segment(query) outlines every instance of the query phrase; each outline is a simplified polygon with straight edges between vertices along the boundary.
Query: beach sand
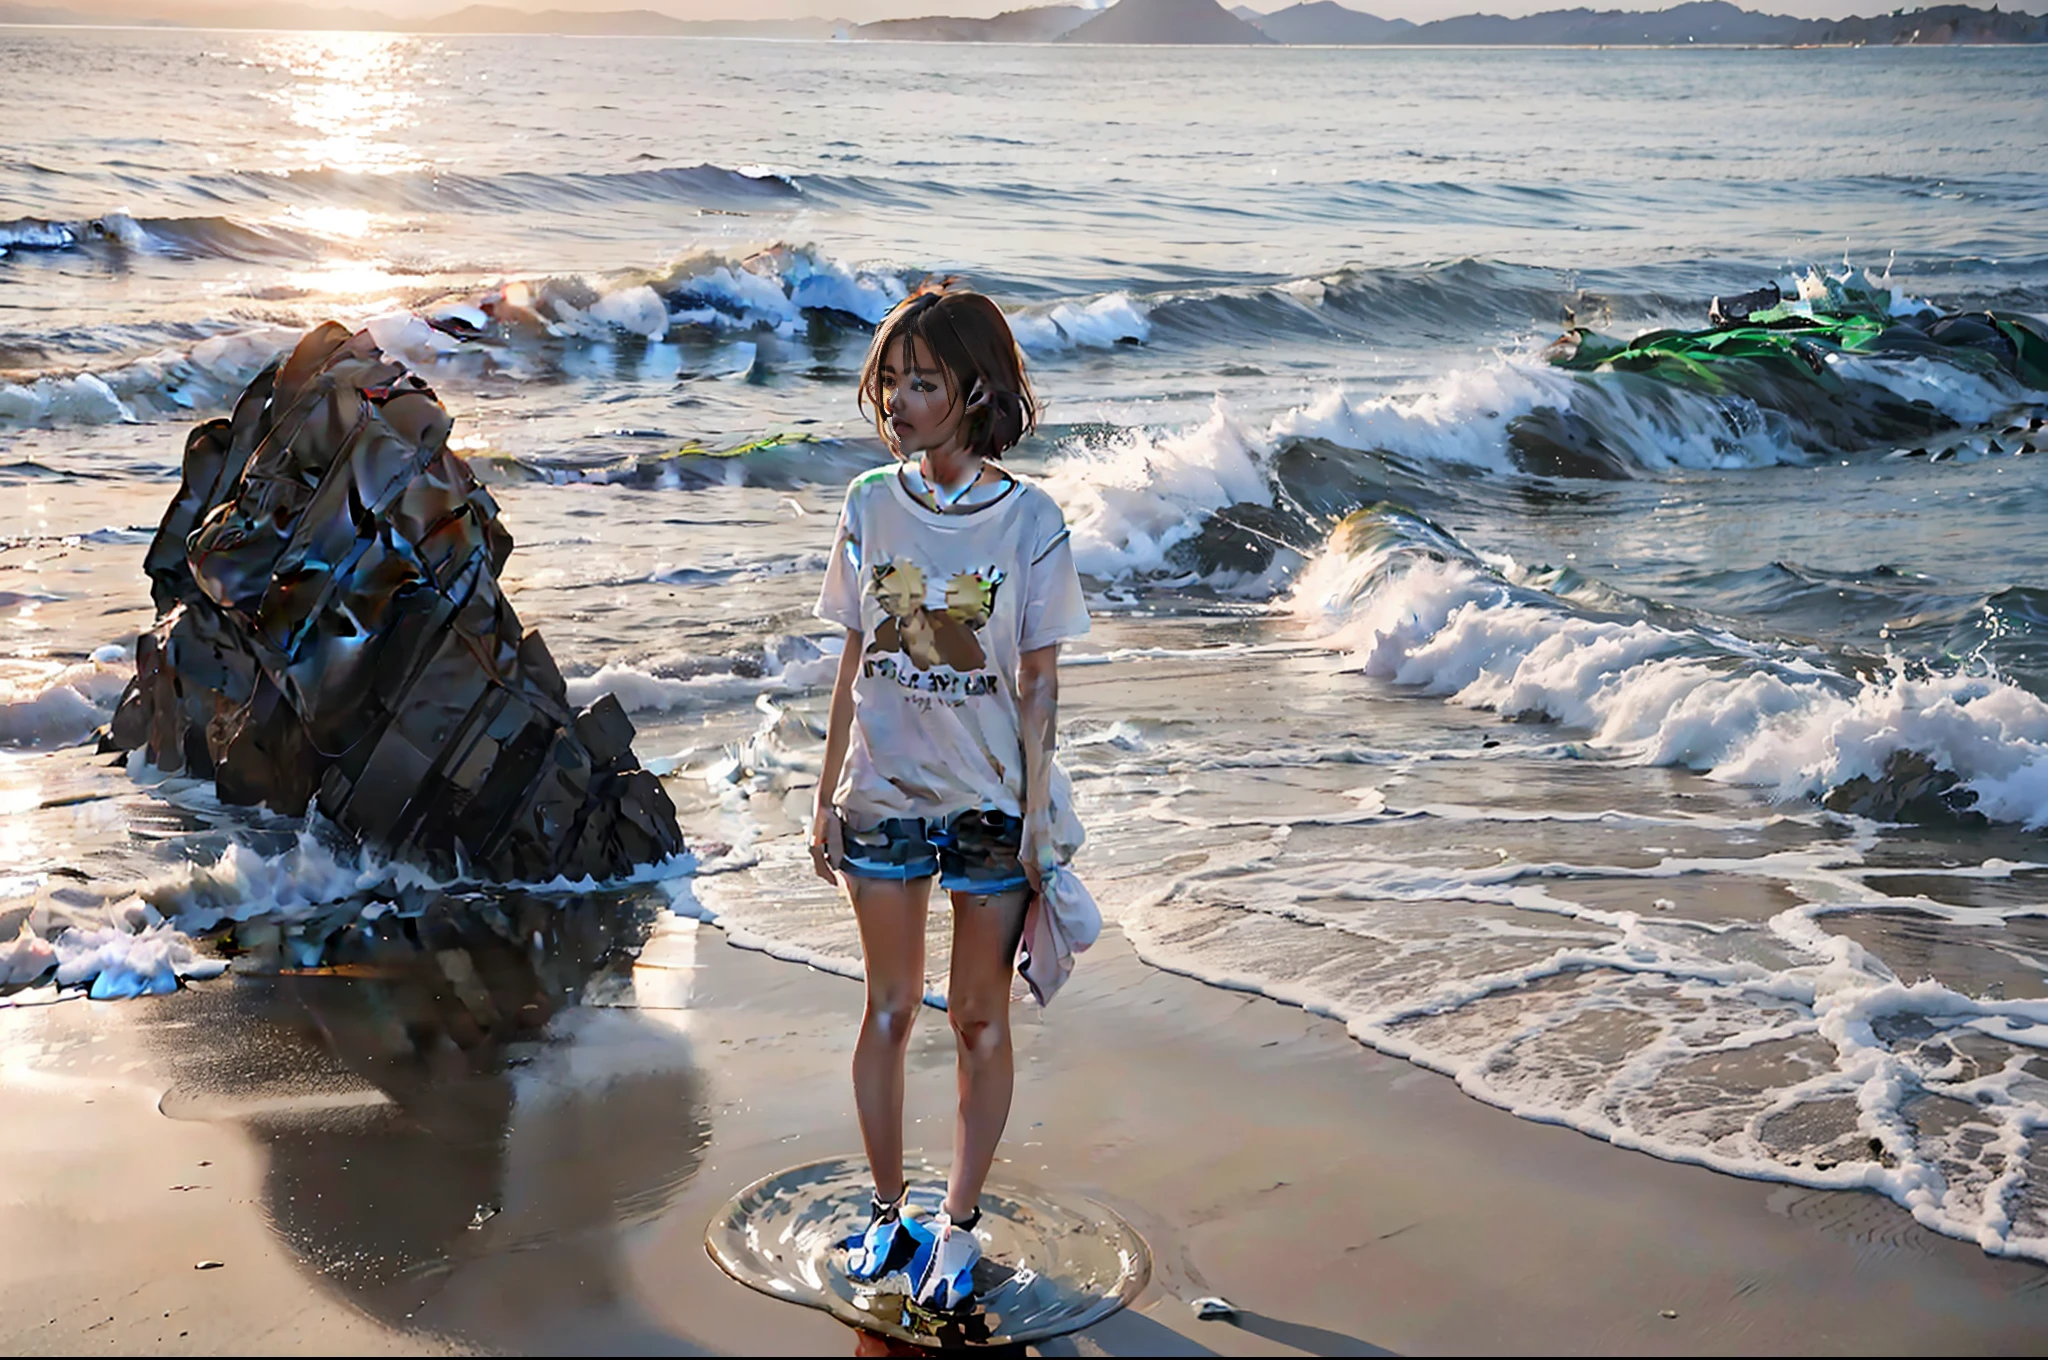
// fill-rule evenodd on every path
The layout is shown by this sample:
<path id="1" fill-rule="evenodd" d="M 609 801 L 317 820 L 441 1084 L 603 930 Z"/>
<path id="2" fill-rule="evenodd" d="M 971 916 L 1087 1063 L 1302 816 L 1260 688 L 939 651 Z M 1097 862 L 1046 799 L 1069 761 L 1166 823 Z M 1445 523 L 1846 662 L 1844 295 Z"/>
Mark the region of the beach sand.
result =
<path id="1" fill-rule="evenodd" d="M 728 946 L 713 928 L 667 921 L 634 977 L 637 1009 L 585 1006 L 556 1017 L 557 1042 L 512 1057 L 510 1078 L 378 1066 L 376 1031 L 392 1024 L 350 979 L 221 980 L 173 998 L 105 1006 L 79 1001 L 1 1011 L 0 1160 L 10 1169 L 0 1216 L 0 1349 L 12 1354 L 409 1352 L 845 1353 L 857 1338 L 825 1315 L 773 1301 L 727 1281 L 704 1256 L 702 1228 L 725 1197 L 770 1170 L 858 1148 L 845 1085 L 857 984 Z M 2032 1352 L 2048 1337 L 2048 1271 L 1927 1233 L 1877 1195 L 1805 1191 L 1669 1164 L 1479 1105 L 1442 1078 L 1360 1047 L 1329 1020 L 1146 968 L 1111 931 L 1048 1012 L 1020 1012 L 1018 1101 L 997 1174 L 1099 1198 L 1135 1222 L 1155 1250 L 1155 1279 L 1137 1306 L 1047 1354 Z M 911 1057 L 912 1145 L 947 1145 L 953 1060 L 943 1015 L 927 1012 Z M 1241 1309 L 1237 1324 L 1196 1321 L 1189 1300 L 1222 1294 Z M 499 1211 L 472 1231 L 462 1212 L 472 1204 Z"/>

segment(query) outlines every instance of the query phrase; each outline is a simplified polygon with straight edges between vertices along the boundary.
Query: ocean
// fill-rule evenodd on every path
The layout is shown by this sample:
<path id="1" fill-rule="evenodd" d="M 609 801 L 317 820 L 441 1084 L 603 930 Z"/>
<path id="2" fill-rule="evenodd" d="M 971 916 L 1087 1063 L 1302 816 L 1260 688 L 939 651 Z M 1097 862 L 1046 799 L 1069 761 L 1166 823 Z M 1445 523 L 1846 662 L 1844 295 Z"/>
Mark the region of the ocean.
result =
<path id="1" fill-rule="evenodd" d="M 53 936 L 70 978 L 113 994 L 208 971 L 208 935 L 267 925 L 291 962 L 317 966 L 333 933 L 402 905 L 408 871 L 362 860 L 313 827 L 91 753 L 152 615 L 140 558 L 178 478 L 184 433 L 316 321 L 364 322 L 435 385 L 518 543 L 504 578 L 524 621 L 545 631 L 579 701 L 616 693 L 680 808 L 698 865 L 633 889 L 791 961 L 858 970 L 850 917 L 809 871 L 803 841 L 835 641 L 810 615 L 845 481 L 885 456 L 852 390 L 871 324 L 923 277 L 957 275 L 1009 310 L 1047 411 L 1014 460 L 1065 505 L 1097 625 L 1064 659 L 1063 744 L 1091 837 L 1079 868 L 1148 965 L 1307 1007 L 1514 1114 L 1737 1175 L 1886 1194 L 1932 1230 L 2048 1262 L 2048 533 L 2048 463 L 2035 453 L 2048 396 L 1999 371 L 1924 352 L 1835 355 L 1824 383 L 1746 386 L 1548 363 L 1544 349 L 1569 324 L 1616 336 L 1705 325 L 1710 300 L 1761 286 L 1881 288 L 1893 310 L 2048 312 L 2048 50 L 1572 51 L 1113 48 L 0 28 L 0 929 Z M 469 318 L 482 338 L 457 342 L 421 316 Z"/>

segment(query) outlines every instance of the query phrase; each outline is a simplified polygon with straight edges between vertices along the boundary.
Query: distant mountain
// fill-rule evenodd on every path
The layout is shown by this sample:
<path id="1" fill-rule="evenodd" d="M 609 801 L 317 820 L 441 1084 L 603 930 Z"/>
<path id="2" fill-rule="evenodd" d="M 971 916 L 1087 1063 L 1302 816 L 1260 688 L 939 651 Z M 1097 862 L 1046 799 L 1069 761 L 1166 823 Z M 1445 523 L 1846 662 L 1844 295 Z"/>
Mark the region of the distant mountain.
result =
<path id="1" fill-rule="evenodd" d="M 1226 11 L 1216 0 L 1119 0 L 1115 5 L 1063 36 L 1062 41 L 1080 43 L 1202 45 L 1264 45 L 1273 42 L 1263 31 Z"/>
<path id="2" fill-rule="evenodd" d="M 991 40 L 1004 41 L 1054 41 L 1091 19 L 1098 11 L 1075 5 L 1058 4 L 1003 12 L 988 21 L 991 31 L 1005 35 Z"/>
<path id="3" fill-rule="evenodd" d="M 1873 18 L 1848 18 L 1829 25 L 1817 41 L 1830 44 L 1927 45 L 2048 42 L 2048 17 L 2015 12 L 2000 12 L 1995 5 L 1989 12 L 1962 5 L 1947 5 L 1909 12 L 1899 11 Z"/>
<path id="4" fill-rule="evenodd" d="M 1406 19 L 1387 20 L 1340 5 L 1333 0 L 1316 0 L 1312 3 L 1299 3 L 1266 15 L 1254 15 L 1233 10 L 1277 42 L 1289 44 L 1320 45 L 1368 45 L 1384 43 L 1417 25 Z"/>
<path id="5" fill-rule="evenodd" d="M 858 25 L 848 35 L 863 40 L 990 42 L 987 30 L 988 21 L 979 18 L 944 16 L 926 16 L 910 18 L 875 21 Z"/>
<path id="6" fill-rule="evenodd" d="M 990 19 L 947 17 L 932 17 L 877 21 L 859 25 L 850 35 L 860 39 L 1025 43 L 1054 41 L 1093 18 L 1095 12 L 1076 5 L 1050 5 L 1004 12 Z"/>
<path id="7" fill-rule="evenodd" d="M 851 21 L 837 18 L 822 18 L 813 16 L 791 19 L 734 20 L 711 20 L 689 21 L 689 36 L 732 38 L 754 38 L 788 40 L 822 40 L 845 37 L 855 26 Z"/>
<path id="8" fill-rule="evenodd" d="M 1264 15 L 1243 5 L 1227 12 L 1214 0 L 1125 0 L 1097 14 L 1068 3 L 1008 11 L 991 19 L 930 17 L 855 25 L 843 19 L 693 21 L 652 10 L 530 12 L 483 3 L 432 20 L 410 21 L 376 10 L 246 0 L 166 18 L 162 0 L 133 0 L 133 11 L 84 10 L 0 0 L 0 25 L 139 25 L 200 28 L 383 31 L 394 32 L 777 38 L 781 39 L 896 38 L 934 41 L 1225 44 L 1640 46 L 1934 45 L 2048 43 L 2048 16 L 1954 5 L 1841 20 L 1813 20 L 1748 11 L 1724 0 L 1696 0 L 1656 12 L 1559 10 L 1517 18 L 1474 14 L 1418 25 L 1381 19 L 1327 0 L 1299 4 Z"/>
<path id="9" fill-rule="evenodd" d="M 1476 13 L 1423 24 L 1401 34 L 1394 40 L 1405 44 L 1450 45 L 1536 45 L 1553 46 L 1743 44 L 1779 45 L 1817 41 L 1830 22 L 1748 12 L 1724 0 L 1696 0 L 1661 11 L 1644 12 L 1577 9 L 1553 11 L 1513 19 Z"/>

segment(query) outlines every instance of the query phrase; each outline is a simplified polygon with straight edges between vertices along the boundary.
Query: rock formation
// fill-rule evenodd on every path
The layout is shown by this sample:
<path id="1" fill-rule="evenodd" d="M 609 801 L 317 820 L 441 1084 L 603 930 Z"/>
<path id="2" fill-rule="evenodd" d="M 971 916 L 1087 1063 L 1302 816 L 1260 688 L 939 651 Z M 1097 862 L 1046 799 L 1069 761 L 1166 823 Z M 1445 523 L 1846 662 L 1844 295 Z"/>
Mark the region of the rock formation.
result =
<path id="1" fill-rule="evenodd" d="M 159 620 L 137 643 L 137 673 L 103 738 L 103 750 L 140 751 L 160 770 L 212 777 L 221 800 L 297 815 L 311 805 L 370 848 L 444 872 L 502 881 L 611 878 L 684 848 L 670 799 L 631 752 L 632 724 L 610 695 L 577 713 L 541 636 L 524 630 L 496 579 L 514 546 L 491 497 L 445 444 L 453 422 L 430 389 L 363 334 L 327 322 L 251 382 L 231 416 L 197 425 L 187 441 L 183 481 L 145 558 Z"/>

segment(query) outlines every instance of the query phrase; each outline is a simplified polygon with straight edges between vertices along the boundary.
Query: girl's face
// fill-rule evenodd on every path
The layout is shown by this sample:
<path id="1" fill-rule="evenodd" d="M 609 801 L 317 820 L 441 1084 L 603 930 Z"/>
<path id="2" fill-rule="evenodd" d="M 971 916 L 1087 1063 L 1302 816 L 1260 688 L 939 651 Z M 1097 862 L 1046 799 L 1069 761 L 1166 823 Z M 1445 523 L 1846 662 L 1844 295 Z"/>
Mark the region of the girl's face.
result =
<path id="1" fill-rule="evenodd" d="M 956 434 L 963 413 L 952 391 L 950 376 L 934 359 L 927 347 L 913 337 L 905 337 L 885 356 L 880 371 L 882 404 L 900 457 L 910 457 L 945 446 Z"/>

